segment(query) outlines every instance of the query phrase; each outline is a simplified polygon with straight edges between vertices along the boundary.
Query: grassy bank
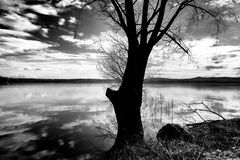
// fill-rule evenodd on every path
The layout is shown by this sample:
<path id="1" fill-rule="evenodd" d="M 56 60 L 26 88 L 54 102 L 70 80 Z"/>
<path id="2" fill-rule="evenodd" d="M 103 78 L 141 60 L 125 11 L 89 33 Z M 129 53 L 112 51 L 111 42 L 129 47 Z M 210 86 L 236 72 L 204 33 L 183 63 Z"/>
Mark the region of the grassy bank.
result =
<path id="1" fill-rule="evenodd" d="M 228 119 L 230 120 L 225 120 L 211 121 L 203 123 L 197 123 L 186 126 L 194 138 L 192 143 L 177 140 L 165 142 L 159 142 L 153 138 L 146 138 L 145 144 L 138 144 L 134 146 L 126 146 L 123 150 L 117 151 L 108 158 L 103 158 L 103 154 L 99 154 L 89 159 L 96 159 L 103 160 L 101 159 L 124 160 L 200 160 L 209 159 L 213 160 L 220 159 L 218 160 L 227 159 L 231 159 L 235 160 L 240 159 L 240 119 Z"/>

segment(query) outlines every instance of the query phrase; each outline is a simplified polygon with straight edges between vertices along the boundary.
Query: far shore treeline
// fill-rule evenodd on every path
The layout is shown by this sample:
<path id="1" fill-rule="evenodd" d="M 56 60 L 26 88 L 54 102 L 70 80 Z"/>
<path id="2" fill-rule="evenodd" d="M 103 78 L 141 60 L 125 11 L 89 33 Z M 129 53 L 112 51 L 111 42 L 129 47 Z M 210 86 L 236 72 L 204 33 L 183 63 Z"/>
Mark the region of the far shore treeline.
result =
<path id="1" fill-rule="evenodd" d="M 0 77 L 0 84 L 11 84 L 20 83 L 18 84 L 25 83 L 103 83 L 114 82 L 113 80 L 105 79 L 45 79 L 29 78 L 14 78 Z"/>
<path id="2" fill-rule="evenodd" d="M 240 78 L 226 77 L 207 77 L 209 78 L 201 77 L 195 77 L 197 78 L 183 79 L 179 79 L 159 78 L 150 78 L 145 80 L 145 83 L 148 84 L 198 84 L 220 85 L 239 85 L 240 87 Z M 19 83 L 17 84 L 26 83 L 114 83 L 117 81 L 110 79 L 46 79 L 26 78 L 13 78 L 1 77 L 0 75 L 0 84 L 4 85 L 7 84 L 12 84 Z"/>

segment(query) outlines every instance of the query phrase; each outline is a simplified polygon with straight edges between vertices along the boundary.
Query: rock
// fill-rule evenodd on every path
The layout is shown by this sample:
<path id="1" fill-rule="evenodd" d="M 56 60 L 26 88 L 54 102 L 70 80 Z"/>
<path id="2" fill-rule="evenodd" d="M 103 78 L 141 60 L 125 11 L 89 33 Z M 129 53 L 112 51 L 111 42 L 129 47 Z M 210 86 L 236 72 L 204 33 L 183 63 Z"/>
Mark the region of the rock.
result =
<path id="1" fill-rule="evenodd" d="M 177 124 L 168 124 L 164 126 L 158 131 L 156 138 L 157 136 L 158 141 L 165 141 L 180 140 L 190 142 L 194 139 L 193 138 L 189 131 L 186 129 L 185 129 L 179 125 Z"/>

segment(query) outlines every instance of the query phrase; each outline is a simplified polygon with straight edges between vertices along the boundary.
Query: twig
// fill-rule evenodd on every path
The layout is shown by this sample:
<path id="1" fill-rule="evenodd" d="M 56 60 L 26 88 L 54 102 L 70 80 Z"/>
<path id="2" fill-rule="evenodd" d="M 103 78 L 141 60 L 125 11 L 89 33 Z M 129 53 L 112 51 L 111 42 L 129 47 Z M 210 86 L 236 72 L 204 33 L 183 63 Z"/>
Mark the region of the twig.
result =
<path id="1" fill-rule="evenodd" d="M 188 108 L 200 117 L 200 119 L 202 119 L 205 124 L 208 120 L 205 120 L 198 111 L 209 112 L 218 116 L 219 117 L 220 117 L 224 120 L 226 120 L 222 115 L 212 110 L 202 101 L 203 102 L 198 103 L 194 103 L 188 104 L 184 103 L 185 107 L 186 107 Z M 191 107 L 194 105 L 202 105 L 207 109 L 199 109 Z M 183 120 L 190 122 L 190 121 L 185 119 L 182 117 Z"/>

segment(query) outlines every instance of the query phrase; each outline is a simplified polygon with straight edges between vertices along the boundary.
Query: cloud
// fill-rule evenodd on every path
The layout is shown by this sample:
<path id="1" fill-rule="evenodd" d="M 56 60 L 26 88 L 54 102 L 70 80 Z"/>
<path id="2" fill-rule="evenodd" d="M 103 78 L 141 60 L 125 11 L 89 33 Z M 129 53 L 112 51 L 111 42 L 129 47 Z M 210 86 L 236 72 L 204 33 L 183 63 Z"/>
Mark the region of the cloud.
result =
<path id="1" fill-rule="evenodd" d="M 238 50 L 233 50 L 228 52 L 231 53 L 238 52 L 239 54 L 240 50 L 240 49 L 236 49 Z"/>
<path id="2" fill-rule="evenodd" d="M 0 55 L 0 62 L 1 68 L 0 70 L 1 74 L 7 74 L 7 76 L 18 77 L 46 78 L 100 78 L 101 76 L 98 71 L 96 67 L 99 57 L 98 59 L 99 53 L 93 53 L 71 54 L 57 51 L 46 48 L 47 49 L 33 50 L 27 50 L 23 52 L 19 52 L 16 54 L 8 53 L 10 54 L 4 54 Z"/>
<path id="3" fill-rule="evenodd" d="M 16 0 L 18 1 L 10 0 L 1 0 L 0 3 L 0 9 L 5 10 L 5 12 L 20 12 L 18 11 L 25 7 L 24 2 L 23 0 Z"/>
<path id="4" fill-rule="evenodd" d="M 0 54 L 0 59 L 5 60 L 14 60 L 18 61 L 27 60 L 27 59 L 30 54 L 30 52 L 29 54 L 26 50 L 25 52 L 11 53 L 4 53 Z"/>
<path id="5" fill-rule="evenodd" d="M 66 7 L 74 5 L 75 6 L 80 9 L 84 7 L 83 6 L 87 3 L 78 1 L 67 0 L 63 0 L 61 1 L 56 5 L 59 7 Z M 85 5 L 86 9 L 91 9 L 91 7 L 87 5 L 86 7 Z"/>
<path id="6" fill-rule="evenodd" d="M 39 17 L 35 14 L 33 13 L 26 13 L 25 16 L 26 17 L 30 19 L 31 20 L 35 20 Z"/>
<path id="7" fill-rule="evenodd" d="M 41 33 L 43 37 L 48 37 L 48 34 L 49 32 L 47 28 L 41 28 Z"/>
<path id="8" fill-rule="evenodd" d="M 76 40 L 73 37 L 73 32 L 75 28 L 76 16 L 78 16 L 80 4 L 76 7 L 68 7 L 69 9 L 63 12 L 47 4 L 33 3 L 35 4 L 29 4 L 22 0 L 16 1 L 2 0 L 0 3 L 0 10 L 5 12 L 4 14 L 0 14 L 0 27 L 4 26 L 5 29 L 0 29 L 0 73 L 5 76 L 47 78 L 80 78 L 78 77 L 92 78 L 101 77 L 96 68 L 96 66 L 98 59 L 98 55 L 95 51 L 98 46 L 94 44 L 94 40 L 99 36 L 94 36 L 94 34 L 98 34 L 101 29 L 102 31 L 103 25 L 92 17 L 83 17 L 81 22 L 79 34 L 78 33 L 80 39 Z"/>
<path id="9" fill-rule="evenodd" d="M 223 62 L 223 60 L 227 58 L 227 55 L 215 55 L 217 56 L 213 56 L 212 59 L 213 63 L 218 64 Z"/>
<path id="10" fill-rule="evenodd" d="M 85 46 L 89 48 L 91 48 L 91 46 L 95 45 L 95 43 L 94 39 L 91 38 L 87 39 L 76 39 L 71 35 L 64 35 L 60 37 L 62 38 L 62 39 L 73 43 L 79 47 L 81 47 Z"/>
<path id="11" fill-rule="evenodd" d="M 238 76 L 239 76 L 240 72 L 240 67 L 237 67 L 233 69 L 235 70 L 235 71 Z"/>
<path id="12" fill-rule="evenodd" d="M 219 38 L 222 43 L 226 45 L 232 45 L 232 46 L 234 45 L 239 46 L 240 44 L 240 38 L 239 34 L 240 30 L 240 24 L 235 22 L 228 22 L 227 25 L 229 26 L 227 31 L 222 33 L 222 34 L 219 35 Z"/>
<path id="13" fill-rule="evenodd" d="M 17 76 L 25 77 L 40 78 L 61 78 L 59 79 L 66 78 L 97 78 L 101 77 L 99 73 L 96 68 L 95 64 L 94 64 L 87 62 L 82 62 L 81 64 L 69 62 L 65 62 L 65 61 L 61 62 L 57 61 L 59 62 L 36 62 L 38 63 L 30 62 L 27 63 L 23 62 L 12 62 L 12 65 L 8 69 L 7 75 L 16 77 Z M 6 74 L 6 70 L 0 73 L 4 74 Z M 37 68 L 41 69 L 36 72 L 35 68 Z M 24 70 L 24 68 L 28 68 L 28 70 Z M 0 70 L 1 71 L 2 67 Z"/>
<path id="14" fill-rule="evenodd" d="M 210 5 L 215 6 L 220 6 L 218 7 L 227 6 L 233 7 L 237 5 L 234 3 L 240 3 L 240 1 L 238 0 L 233 0 L 235 1 L 229 0 L 217 0 L 213 1 L 210 1 Z"/>
<path id="15" fill-rule="evenodd" d="M 234 58 L 238 56 L 239 55 L 234 54 L 230 54 L 229 56 L 230 58 Z"/>
<path id="16" fill-rule="evenodd" d="M 0 50 L 0 54 L 11 53 L 22 52 L 26 50 L 35 49 L 41 49 L 51 47 L 52 45 L 38 41 L 33 40 L 29 40 L 20 38 L 10 37 L 6 37 L 2 36 L 1 38 L 0 36 L 0 46 L 1 46 Z"/>
<path id="17" fill-rule="evenodd" d="M 57 9 L 47 4 L 41 4 L 43 5 L 38 4 L 40 5 L 35 5 L 29 6 L 29 8 L 36 12 L 44 15 L 48 15 L 57 16 L 58 14 L 58 13 Z"/>
<path id="18" fill-rule="evenodd" d="M 217 56 L 213 56 L 212 59 L 213 61 L 222 60 L 226 58 L 228 56 L 226 55 L 215 55 Z"/>
<path id="19" fill-rule="evenodd" d="M 0 8 L 7 11 L 8 12 L 12 12 L 19 13 L 23 11 L 23 10 L 30 9 L 38 13 L 45 15 L 50 15 L 57 16 L 58 14 L 58 10 L 52 6 L 48 4 L 41 4 L 39 1 L 34 4 L 30 4 L 29 5 L 28 0 L 16 0 L 18 1 L 12 0 L 1 0 L 0 4 Z"/>
<path id="20" fill-rule="evenodd" d="M 3 36 L 5 35 L 6 36 L 23 37 L 31 37 L 32 35 L 28 33 L 21 31 L 12 30 L 6 29 L 0 29 L 0 35 Z"/>
<path id="21" fill-rule="evenodd" d="M 223 69 L 227 67 L 221 66 L 214 66 L 208 65 L 210 66 L 205 66 L 205 69 L 209 71 L 211 70 L 218 69 Z"/>
<path id="22" fill-rule="evenodd" d="M 85 38 L 75 39 L 73 36 L 69 35 L 64 35 L 60 37 L 65 40 L 73 43 L 77 46 L 82 48 L 83 47 L 87 48 L 86 49 L 98 51 L 107 50 L 111 50 L 113 43 L 113 38 L 115 38 L 119 40 L 120 41 L 125 41 L 124 36 L 122 36 L 118 34 L 111 31 L 106 31 L 108 32 L 101 32 L 97 35 L 93 35 L 87 38 Z"/>
<path id="23" fill-rule="evenodd" d="M 100 47 L 107 49 L 111 48 L 111 42 L 108 33 L 114 37 L 125 38 L 118 34 L 113 33 L 108 28 L 93 17 L 82 17 L 79 29 L 79 34 L 75 40 L 74 37 L 75 25 L 79 9 L 84 4 L 79 2 L 77 7 L 71 7 L 70 0 L 63 0 L 58 5 L 68 6 L 69 9 L 63 12 L 46 4 L 34 4 L 28 5 L 21 0 L 16 1 L 2 0 L 0 3 L 0 9 L 5 11 L 0 18 L 0 25 L 6 29 L 0 29 L 0 73 L 9 76 L 41 77 L 46 78 L 74 78 L 85 77 L 87 78 L 100 77 L 99 73 L 96 68 L 97 62 L 99 58 Z M 239 34 L 240 30 L 240 25 L 228 20 L 229 30 L 219 36 L 219 40 L 209 36 L 205 28 L 201 28 L 198 34 L 187 37 L 190 39 L 184 39 L 185 43 L 192 45 L 191 49 L 192 55 L 191 60 L 186 56 L 176 53 L 170 55 L 162 54 L 160 47 L 155 47 L 150 57 L 148 65 L 148 70 L 154 72 L 159 71 L 158 76 L 162 76 L 175 78 L 201 76 L 234 76 L 239 65 L 240 53 L 240 38 Z M 217 2 L 222 4 L 222 1 Z M 90 10 L 83 10 L 89 12 Z"/>
<path id="24" fill-rule="evenodd" d="M 21 31 L 31 31 L 38 30 L 40 27 L 36 25 L 33 24 L 28 18 L 20 16 L 19 15 L 15 13 L 10 13 L 12 14 L 8 14 L 2 17 L 0 17 L 0 24 L 2 24 L 6 26 L 12 27 L 16 30 Z"/>
<path id="25" fill-rule="evenodd" d="M 74 17 L 70 17 L 69 22 L 72 23 L 76 23 L 77 21 L 78 20 Z"/>
<path id="26" fill-rule="evenodd" d="M 230 45 L 218 46 L 213 47 L 217 40 L 210 37 L 206 37 L 201 39 L 197 39 L 185 40 L 185 42 L 191 46 L 190 51 L 191 49 L 191 57 L 185 56 L 180 55 L 182 54 L 166 54 L 166 56 L 157 50 L 160 48 L 155 48 L 155 50 L 151 53 L 149 61 L 148 66 L 149 71 L 158 74 L 155 76 L 174 78 L 189 78 L 201 76 L 203 77 L 226 76 L 236 76 L 236 71 L 234 68 L 239 65 L 240 55 L 239 46 Z"/>
<path id="27" fill-rule="evenodd" d="M 92 62 L 96 63 L 98 60 L 100 55 L 97 53 L 90 53 L 72 54 L 66 53 L 54 50 L 47 48 L 43 49 L 37 50 L 26 50 L 23 52 L 19 52 L 16 54 L 11 53 L 7 53 L 0 55 L 0 58 L 5 59 L 17 61 L 22 62 L 28 62 L 26 63 L 33 62 L 35 63 L 40 62 L 53 62 L 68 63 L 72 63 L 81 64 L 83 61 Z"/>
<path id="28" fill-rule="evenodd" d="M 60 20 L 58 22 L 59 25 L 64 25 L 64 24 L 66 20 L 64 18 L 60 18 Z"/>

